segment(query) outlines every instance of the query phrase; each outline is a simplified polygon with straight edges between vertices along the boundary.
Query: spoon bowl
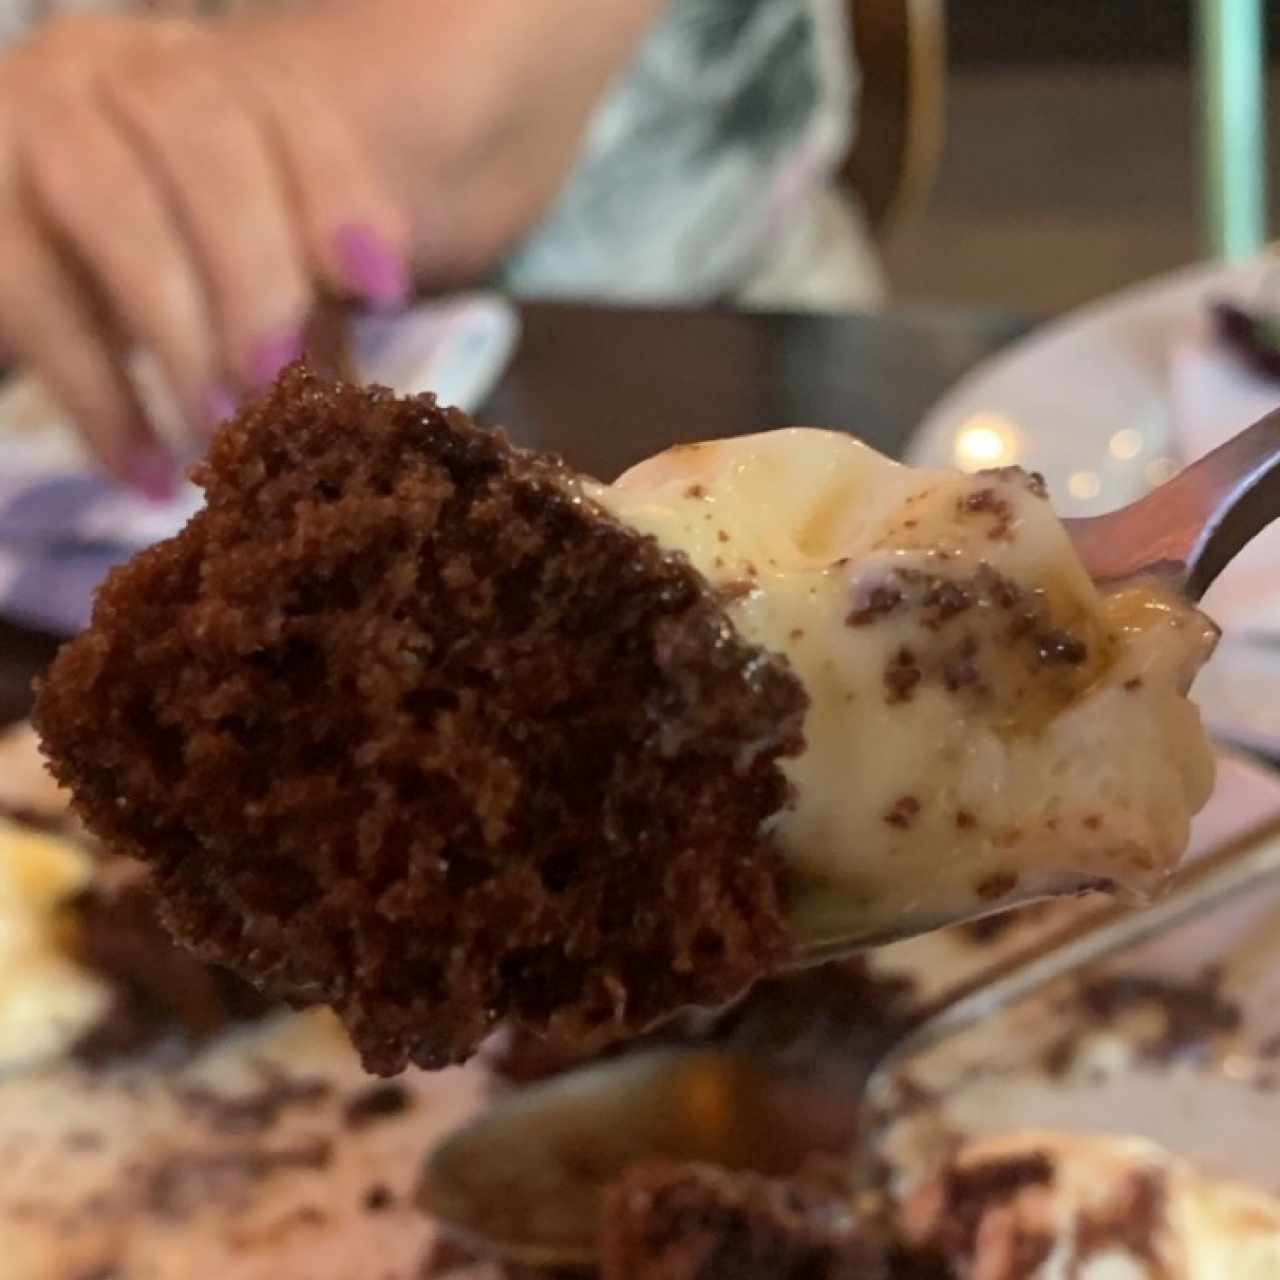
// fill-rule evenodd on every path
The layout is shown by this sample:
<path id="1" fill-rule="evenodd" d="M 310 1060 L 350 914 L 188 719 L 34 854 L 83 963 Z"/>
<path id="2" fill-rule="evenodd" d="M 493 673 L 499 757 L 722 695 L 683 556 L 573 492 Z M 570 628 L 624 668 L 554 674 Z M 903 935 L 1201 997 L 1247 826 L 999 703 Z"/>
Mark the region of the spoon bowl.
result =
<path id="1" fill-rule="evenodd" d="M 709 1049 L 654 1050 L 583 1068 L 509 1096 L 447 1140 L 431 1155 L 419 1191 L 419 1206 L 474 1245 L 528 1266 L 588 1267 L 594 1259 L 599 1194 L 622 1170 L 639 1161 L 703 1162 L 784 1177 L 794 1173 L 813 1152 L 845 1153 L 856 1139 L 857 1110 L 847 1105 L 852 1080 L 816 1080 L 811 1072 L 789 1074 L 750 1056 Z"/>

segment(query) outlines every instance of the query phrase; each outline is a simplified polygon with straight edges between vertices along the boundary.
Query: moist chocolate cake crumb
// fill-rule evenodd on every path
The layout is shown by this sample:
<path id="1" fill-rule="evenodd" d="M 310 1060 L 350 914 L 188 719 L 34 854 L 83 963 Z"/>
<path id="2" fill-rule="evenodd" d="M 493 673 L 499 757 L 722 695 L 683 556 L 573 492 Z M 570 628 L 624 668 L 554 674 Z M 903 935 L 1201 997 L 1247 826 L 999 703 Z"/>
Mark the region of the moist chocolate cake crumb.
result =
<path id="1" fill-rule="evenodd" d="M 369 1087 L 350 1098 L 344 1109 L 344 1122 L 349 1129 L 360 1129 L 384 1119 L 389 1119 L 403 1114 L 413 1106 L 414 1098 L 412 1092 L 396 1082 L 383 1082 Z"/>
<path id="2" fill-rule="evenodd" d="M 601 1219 L 601 1280 L 790 1280 L 888 1280 L 886 1246 L 857 1219 L 848 1197 L 798 1180 L 783 1182 L 744 1172 L 733 1173 L 708 1165 L 676 1165 L 656 1163 L 633 1167 L 606 1194 Z"/>
<path id="3" fill-rule="evenodd" d="M 433 400 L 324 382 L 295 365 L 268 396 L 222 428 L 194 476 L 208 500 L 183 531 L 113 572 L 98 593 L 91 627 L 63 648 L 39 690 L 35 719 L 54 775 L 72 791 L 79 813 L 108 847 L 151 863 L 169 927 L 204 959 L 227 965 L 281 999 L 336 1008 L 370 1071 L 391 1075 L 412 1061 L 432 1069 L 465 1059 L 502 1020 L 589 1044 L 636 1032 L 685 1005 L 722 1003 L 786 955 L 781 860 L 761 826 L 789 800 L 779 758 L 799 752 L 806 694 L 786 662 L 742 640 L 709 585 L 684 557 L 623 526 L 584 497 L 576 476 L 556 460 L 523 452 Z"/>

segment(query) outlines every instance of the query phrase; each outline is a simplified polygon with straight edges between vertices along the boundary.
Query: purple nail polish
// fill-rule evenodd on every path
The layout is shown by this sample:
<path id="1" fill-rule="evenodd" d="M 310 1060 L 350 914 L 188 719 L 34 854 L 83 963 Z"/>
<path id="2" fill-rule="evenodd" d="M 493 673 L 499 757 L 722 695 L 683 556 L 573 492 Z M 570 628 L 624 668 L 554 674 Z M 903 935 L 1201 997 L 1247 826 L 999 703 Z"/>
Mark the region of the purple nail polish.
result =
<path id="1" fill-rule="evenodd" d="M 297 359 L 303 352 L 303 336 L 298 330 L 260 340 L 254 349 L 251 357 L 250 376 L 255 389 L 264 390 L 271 385 L 285 366 Z"/>
<path id="2" fill-rule="evenodd" d="M 380 308 L 391 308 L 403 305 L 410 293 L 411 284 L 406 263 L 376 231 L 362 224 L 348 224 L 338 231 L 335 237 L 337 257 L 349 284 L 367 303 Z"/>
<path id="3" fill-rule="evenodd" d="M 178 492 L 180 478 L 175 460 L 160 446 L 143 446 L 133 451 L 125 458 L 123 470 L 127 483 L 151 501 L 164 502 L 173 498 Z"/>
<path id="4" fill-rule="evenodd" d="M 233 416 L 237 410 L 237 401 L 228 388 L 220 383 L 209 388 L 204 398 L 202 408 L 202 425 L 208 435 L 224 422 Z"/>

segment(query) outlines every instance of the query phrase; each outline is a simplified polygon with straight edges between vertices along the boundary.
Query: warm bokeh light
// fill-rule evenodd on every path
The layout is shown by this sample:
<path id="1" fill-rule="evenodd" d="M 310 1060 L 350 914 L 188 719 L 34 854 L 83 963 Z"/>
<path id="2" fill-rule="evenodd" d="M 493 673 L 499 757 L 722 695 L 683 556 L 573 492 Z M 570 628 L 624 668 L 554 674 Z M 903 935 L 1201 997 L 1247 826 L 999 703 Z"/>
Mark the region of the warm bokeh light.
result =
<path id="1" fill-rule="evenodd" d="M 1015 424 L 1000 415 L 983 413 L 973 416 L 962 425 L 957 434 L 953 451 L 955 464 L 962 470 L 971 472 L 990 467 L 1009 465 L 1016 461 L 1021 449 L 1021 435 Z"/>
<path id="2" fill-rule="evenodd" d="M 1109 443 L 1109 451 L 1113 458 L 1122 461 L 1132 460 L 1142 449 L 1143 437 L 1141 433 L 1135 429 L 1127 428 L 1116 432 L 1111 437 Z"/>
<path id="3" fill-rule="evenodd" d="M 1072 473 L 1068 480 L 1068 491 L 1072 497 L 1083 500 L 1091 499 L 1097 496 L 1101 489 L 1101 479 L 1097 473 L 1089 470 L 1079 470 Z"/>

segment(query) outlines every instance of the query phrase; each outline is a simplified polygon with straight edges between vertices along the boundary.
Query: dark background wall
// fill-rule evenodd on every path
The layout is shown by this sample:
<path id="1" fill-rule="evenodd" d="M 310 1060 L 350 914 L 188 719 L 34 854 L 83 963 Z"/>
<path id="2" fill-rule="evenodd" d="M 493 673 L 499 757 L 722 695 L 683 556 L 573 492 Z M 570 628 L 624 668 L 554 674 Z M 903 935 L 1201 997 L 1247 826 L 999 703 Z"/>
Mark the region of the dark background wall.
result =
<path id="1" fill-rule="evenodd" d="M 1011 67 L 1084 62 L 1106 65 L 1129 64 L 1184 64 L 1188 62 L 1195 5 L 1192 0 L 950 0 L 948 18 L 954 67 Z M 1267 16 L 1273 62 L 1280 56 L 1280 0 L 1267 0 Z"/>

